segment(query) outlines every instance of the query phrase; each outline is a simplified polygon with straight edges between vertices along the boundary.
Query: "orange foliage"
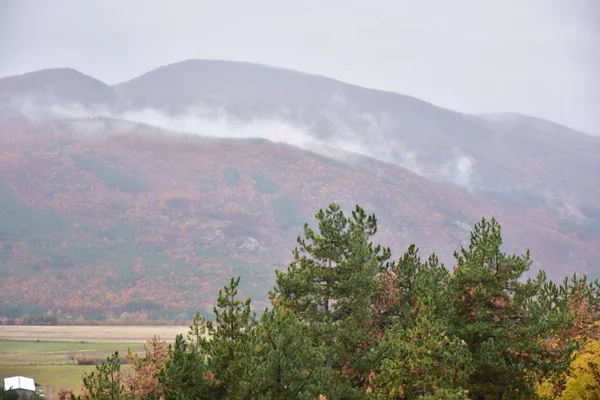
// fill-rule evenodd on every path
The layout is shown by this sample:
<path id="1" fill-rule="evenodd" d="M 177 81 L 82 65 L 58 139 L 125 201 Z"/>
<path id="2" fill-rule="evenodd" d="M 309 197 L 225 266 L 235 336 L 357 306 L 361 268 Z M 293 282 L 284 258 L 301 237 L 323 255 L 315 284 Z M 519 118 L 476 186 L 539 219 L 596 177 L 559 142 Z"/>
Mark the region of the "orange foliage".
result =
<path id="1" fill-rule="evenodd" d="M 279 227 L 271 206 L 280 195 L 292 196 L 300 206 L 298 212 L 309 220 L 313 211 L 332 201 L 345 205 L 363 204 L 377 214 L 382 221 L 377 238 L 382 243 L 401 250 L 411 243 L 420 243 L 425 254 L 435 250 L 443 261 L 451 257 L 456 239 L 466 237 L 461 228 L 449 222 L 449 214 L 439 212 L 443 209 L 472 221 L 483 215 L 503 215 L 503 225 L 514 233 L 512 240 L 540 255 L 545 270 L 556 277 L 570 265 L 552 255 L 561 243 L 587 258 L 600 258 L 600 247 L 556 234 L 556 217 L 537 210 L 515 208 L 501 209 L 419 177 L 406 170 L 375 162 L 364 167 L 374 173 L 363 173 L 332 165 L 292 147 L 267 142 L 249 143 L 166 136 L 155 132 L 119 133 L 83 137 L 65 132 L 39 132 L 40 128 L 25 121 L 17 121 L 8 125 L 0 124 L 0 177 L 24 204 L 57 213 L 67 221 L 68 235 L 51 243 L 52 253 L 67 254 L 81 244 L 84 250 L 100 249 L 107 254 L 124 243 L 120 238 L 100 237 L 86 229 L 109 230 L 121 224 L 137 228 L 143 234 L 132 239 L 133 255 L 129 260 L 77 260 L 72 267 L 60 267 L 62 275 L 47 266 L 47 261 L 24 243 L 14 243 L 9 267 L 16 269 L 28 264 L 41 266 L 34 270 L 26 269 L 5 277 L 0 282 L 0 302 L 21 301 L 60 311 L 65 323 L 72 323 L 65 314 L 121 313 L 128 302 L 143 294 L 168 309 L 210 307 L 221 282 L 242 264 L 251 265 L 244 270 L 246 282 L 255 287 L 266 285 L 258 294 L 266 293 L 274 269 L 286 266 L 302 225 L 286 230 Z M 109 187 L 94 173 L 80 169 L 70 156 L 90 153 L 94 158 L 147 181 L 147 192 L 130 193 Z M 261 193 L 254 188 L 253 172 L 266 174 L 278 185 L 277 193 Z M 230 187 L 223 181 L 223 171 L 229 167 L 239 169 L 241 178 L 238 186 Z M 240 245 L 249 237 L 258 240 L 265 249 L 264 253 L 245 250 Z M 125 264 L 131 271 L 131 283 L 119 285 L 118 264 Z M 405 228 L 397 229 L 395 221 L 407 221 L 415 226 L 408 236 Z M 373 178 L 377 169 L 382 169 L 392 185 Z M 185 260 L 187 272 L 174 266 L 177 260 Z M 267 304 L 267 299 L 254 297 L 257 307 Z M 117 205 L 122 211 L 110 210 L 106 205 Z M 161 260 L 151 268 L 147 259 Z M 553 237 L 550 247 L 542 238 Z M 224 253 L 231 263 L 224 263 Z"/>
<path id="2" fill-rule="evenodd" d="M 159 381 L 159 374 L 166 364 L 168 357 L 168 348 L 166 342 L 161 340 L 155 335 L 144 347 L 144 357 L 140 357 L 135 353 L 128 352 L 125 357 L 128 362 L 131 366 L 131 372 L 125 372 L 122 370 L 111 378 L 120 386 L 125 394 L 134 398 L 157 398 L 162 396 L 162 391 Z M 82 384 L 80 398 L 84 400 L 93 398 L 93 394 L 89 392 L 85 385 Z M 62 398 L 67 399 L 70 395 L 70 391 L 60 389 L 59 394 L 59 399 L 62 393 Z M 88 375 L 84 373 L 84 377 Z"/>
<path id="3" fill-rule="evenodd" d="M 144 346 L 145 358 L 140 358 L 137 354 L 133 354 L 129 351 L 126 358 L 132 367 L 133 373 L 125 376 L 123 380 L 126 387 L 131 394 L 136 398 L 148 398 L 152 394 L 156 396 L 163 395 L 159 383 L 159 375 L 161 370 L 166 364 L 168 356 L 168 349 L 165 341 L 161 341 L 155 336 Z"/>

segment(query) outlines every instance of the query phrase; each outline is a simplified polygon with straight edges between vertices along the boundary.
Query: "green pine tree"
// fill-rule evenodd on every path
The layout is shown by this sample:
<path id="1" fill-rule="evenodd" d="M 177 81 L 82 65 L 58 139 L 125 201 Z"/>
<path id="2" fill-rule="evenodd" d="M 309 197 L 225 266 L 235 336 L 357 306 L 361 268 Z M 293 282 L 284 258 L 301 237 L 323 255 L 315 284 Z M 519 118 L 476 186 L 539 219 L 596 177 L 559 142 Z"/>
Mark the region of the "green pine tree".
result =
<path id="1" fill-rule="evenodd" d="M 471 365 L 472 361 L 468 347 L 463 341 L 447 332 L 447 321 L 436 312 L 433 298 L 430 296 L 417 299 L 416 309 L 418 310 L 414 316 L 414 324 L 408 327 L 400 322 L 387 331 L 381 346 L 386 348 L 386 355 L 378 369 L 378 373 L 373 376 L 369 392 L 370 398 L 379 399 L 439 399 L 467 400 L 465 388 L 472 369 Z"/>
<path id="2" fill-rule="evenodd" d="M 265 311 L 261 317 L 261 328 L 256 330 L 258 346 L 256 356 L 256 363 L 258 367 L 253 374 L 251 384 L 255 389 L 256 399 L 267 400 L 287 399 L 292 400 L 316 399 L 321 393 L 332 399 L 335 389 L 330 387 L 330 380 L 332 371 L 325 366 L 325 350 L 322 346 L 316 345 L 312 342 L 308 326 L 301 323 L 292 311 L 281 306 L 276 305 L 273 309 Z"/>
<path id="3" fill-rule="evenodd" d="M 83 377 L 82 397 L 89 400 L 133 400 L 133 398 L 126 390 L 122 380 L 121 364 L 118 351 L 115 351 L 112 355 L 108 357 L 106 361 L 96 367 L 95 371 Z M 78 398 L 72 395 L 73 399 Z"/>
<path id="4" fill-rule="evenodd" d="M 215 383 L 208 371 L 206 359 L 207 354 L 202 347 L 199 340 L 187 340 L 181 335 L 177 335 L 175 342 L 169 346 L 169 357 L 165 367 L 161 373 L 160 379 L 163 390 L 163 398 L 166 400 L 205 400 L 214 399 L 213 392 Z M 197 316 L 194 321 L 192 330 L 199 328 Z"/>
<path id="5" fill-rule="evenodd" d="M 363 386 L 371 367 L 369 360 L 372 355 L 368 350 L 376 339 L 372 333 L 372 317 L 371 308 L 378 289 L 377 275 L 387 268 L 387 262 L 392 254 L 389 249 L 374 245 L 371 239 L 377 232 L 377 218 L 373 215 L 368 215 L 358 205 L 349 219 L 337 204 L 332 204 L 325 210 L 321 210 L 315 215 L 318 222 L 318 233 L 305 224 L 303 237 L 298 238 L 299 247 L 293 253 L 295 260 L 288 268 L 287 272 L 276 272 L 276 287 L 273 295 L 277 303 L 292 310 L 302 323 L 308 324 L 314 342 L 326 348 L 326 366 L 336 371 L 338 376 L 337 382 L 356 388 Z M 357 396 L 358 391 L 349 390 L 344 396 Z"/>
<path id="6" fill-rule="evenodd" d="M 251 299 L 243 301 L 237 299 L 240 278 L 232 278 L 229 284 L 219 291 L 216 308 L 214 307 L 215 321 L 208 321 L 197 313 L 192 324 L 186 342 L 179 336 L 174 346 L 170 347 L 170 359 L 161 378 L 167 388 L 164 396 L 166 400 L 217 399 L 253 399 L 254 389 L 250 383 L 256 367 L 254 354 L 256 321 L 255 315 L 251 310 Z"/>
<path id="7" fill-rule="evenodd" d="M 533 394 L 533 384 L 528 381 L 526 370 L 532 367 L 533 347 L 534 339 L 529 337 L 524 303 L 523 299 L 531 295 L 530 286 L 520 280 L 531 264 L 528 251 L 525 255 L 508 255 L 501 251 L 502 240 L 500 224 L 494 219 L 489 220 L 483 219 L 474 226 L 469 246 L 456 253 L 457 265 L 449 280 L 449 288 L 452 299 L 452 309 L 451 333 L 465 341 L 472 356 L 474 370 L 469 379 L 468 386 L 473 399 L 530 398 Z"/>

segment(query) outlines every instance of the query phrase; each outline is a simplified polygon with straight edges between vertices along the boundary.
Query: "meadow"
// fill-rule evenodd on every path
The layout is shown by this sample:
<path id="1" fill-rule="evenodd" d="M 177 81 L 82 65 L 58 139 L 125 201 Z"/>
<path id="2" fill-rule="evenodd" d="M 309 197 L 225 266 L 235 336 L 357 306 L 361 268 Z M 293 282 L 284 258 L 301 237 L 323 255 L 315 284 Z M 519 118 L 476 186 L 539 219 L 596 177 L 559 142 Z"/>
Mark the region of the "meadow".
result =
<path id="1" fill-rule="evenodd" d="M 79 393 L 82 373 L 93 370 L 94 366 L 76 364 L 77 357 L 104 359 L 116 350 L 124 356 L 129 348 L 133 352 L 143 352 L 143 344 L 154 335 L 171 343 L 178 333 L 187 333 L 188 326 L 0 326 L 0 379 L 11 376 L 19 375 L 33 378 L 44 390 L 48 399 L 55 398 L 58 388 L 69 388 Z"/>

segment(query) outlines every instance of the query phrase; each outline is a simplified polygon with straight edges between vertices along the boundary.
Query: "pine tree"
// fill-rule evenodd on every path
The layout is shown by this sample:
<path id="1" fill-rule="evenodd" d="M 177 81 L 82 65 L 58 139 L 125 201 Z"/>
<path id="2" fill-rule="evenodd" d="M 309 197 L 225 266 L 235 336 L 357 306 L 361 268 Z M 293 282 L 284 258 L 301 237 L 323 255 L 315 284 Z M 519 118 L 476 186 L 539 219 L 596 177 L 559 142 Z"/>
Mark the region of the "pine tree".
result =
<path id="1" fill-rule="evenodd" d="M 448 319 L 451 309 L 448 287 L 448 272 L 433 253 L 424 263 L 420 258 L 416 246 L 411 245 L 402 257 L 379 275 L 380 289 L 372 310 L 375 315 L 376 332 L 384 337 L 376 350 L 381 360 L 372 373 L 368 388 L 369 396 L 376 399 L 394 399 L 398 398 L 413 399 L 466 399 L 465 387 L 471 370 L 471 355 L 465 343 L 448 332 Z"/>
<path id="2" fill-rule="evenodd" d="M 456 400 L 558 398 L 573 398 L 583 390 L 594 393 L 600 389 L 600 364 L 598 360 L 600 331 L 600 283 L 574 277 L 558 285 L 548 280 L 542 271 L 533 279 L 522 279 L 531 264 L 528 252 L 523 255 L 508 255 L 502 251 L 501 227 L 495 219 L 478 221 L 471 233 L 470 244 L 455 254 L 457 265 L 449 273 L 434 254 L 423 262 L 413 244 L 397 262 L 390 262 L 391 250 L 373 244 L 372 239 L 377 231 L 377 219 L 358 206 L 348 217 L 336 203 L 317 213 L 318 231 L 306 225 L 287 272 L 276 272 L 276 288 L 270 293 L 272 305 L 257 321 L 249 300 L 238 300 L 239 277 L 220 290 L 214 310 L 215 321 L 208 321 L 197 312 L 186 339 L 180 334 L 166 352 L 158 341 L 144 359 L 133 355 L 133 371 L 144 376 L 123 375 L 117 352 L 85 378 L 80 398 L 62 390 L 63 398 L 128 400 L 138 396 L 146 400 L 234 400 L 383 399 Z"/>
<path id="3" fill-rule="evenodd" d="M 273 309 L 265 311 L 261 317 L 261 328 L 255 331 L 258 337 L 257 356 L 256 363 L 258 367 L 251 377 L 251 384 L 255 389 L 256 399 L 269 400 L 287 399 L 291 400 L 316 399 L 318 395 L 326 392 L 329 398 L 335 394 L 335 388 L 331 387 L 330 380 L 332 371 L 325 366 L 325 352 L 323 346 L 313 345 L 309 333 L 308 327 L 300 322 L 291 310 L 276 305 Z"/>
<path id="4" fill-rule="evenodd" d="M 88 375 L 84 373 L 82 391 L 79 397 L 72 396 L 73 399 L 98 400 L 126 400 L 133 399 L 132 395 L 128 393 L 122 379 L 123 374 L 121 370 L 121 365 L 118 351 L 115 351 L 105 362 L 97 366 L 95 370 Z"/>
<path id="5" fill-rule="evenodd" d="M 377 373 L 373 373 L 368 392 L 372 399 L 404 399 L 408 400 L 432 398 L 463 400 L 467 400 L 465 388 L 472 369 L 471 364 L 471 355 L 465 342 L 447 333 L 447 321 L 436 312 L 433 297 L 418 298 L 415 306 L 417 310 L 412 326 L 406 326 L 399 322 L 386 332 L 382 345 L 386 347 L 386 355 L 378 369 Z"/>
<path id="6" fill-rule="evenodd" d="M 380 283 L 378 293 L 374 303 L 372 311 L 375 315 L 376 330 L 381 334 L 396 324 L 400 324 L 406 328 L 414 325 L 419 309 L 418 304 L 420 299 L 429 298 L 433 304 L 433 310 L 443 318 L 450 311 L 447 287 L 448 272 L 434 253 L 423 263 L 415 245 L 411 245 L 403 256 L 398 261 L 389 264 L 388 269 L 379 274 L 378 279 Z"/>
<path id="7" fill-rule="evenodd" d="M 219 292 L 217 305 L 214 309 L 215 323 L 211 321 L 206 321 L 207 335 L 212 339 L 206 342 L 209 358 L 209 369 L 214 373 L 217 384 L 217 391 L 223 393 L 229 393 L 246 390 L 244 379 L 250 372 L 249 368 L 253 365 L 250 358 L 249 348 L 252 337 L 252 330 L 256 324 L 255 316 L 251 311 L 251 299 L 243 301 L 236 299 L 240 278 L 232 278 L 229 285 Z"/>
<path id="8" fill-rule="evenodd" d="M 256 323 L 255 315 L 251 310 L 251 299 L 243 301 L 237 299 L 240 278 L 232 278 L 229 284 L 219 291 L 216 307 L 214 307 L 215 321 L 208 321 L 197 313 L 189 331 L 187 341 L 182 337 L 178 337 L 174 346 L 170 347 L 170 359 L 161 378 L 166 387 L 164 396 L 165 400 L 210 399 L 252 399 L 253 388 L 249 383 L 256 367 L 253 351 Z"/>
<path id="9" fill-rule="evenodd" d="M 469 379 L 468 386 L 474 399 L 522 398 L 533 395 L 533 384 L 528 381 L 526 371 L 532 364 L 534 339 L 528 337 L 526 310 L 522 299 L 528 296 L 529 285 L 518 281 L 528 269 L 531 263 L 528 252 L 523 255 L 508 255 L 501 251 L 502 239 L 500 226 L 494 218 L 489 221 L 483 219 L 474 226 L 469 246 L 456 253 L 457 265 L 449 280 L 449 289 L 452 297 L 453 317 L 451 323 L 452 333 L 466 342 L 472 356 L 474 372 Z"/>
<path id="10" fill-rule="evenodd" d="M 197 340 L 187 340 L 181 335 L 177 335 L 175 342 L 169 346 L 169 357 L 165 367 L 161 373 L 160 377 L 160 381 L 162 385 L 163 397 L 166 400 L 204 400 L 215 399 L 213 392 L 215 383 L 208 371 L 206 360 L 206 354 Z M 196 317 L 193 324 L 197 328 L 198 319 Z"/>
<path id="11" fill-rule="evenodd" d="M 390 249 L 374 245 L 370 239 L 377 233 L 377 220 L 375 215 L 368 215 L 358 205 L 349 219 L 338 205 L 333 203 L 325 210 L 321 210 L 315 215 L 318 222 L 318 233 L 305 224 L 303 237 L 298 238 L 299 247 L 293 253 L 295 261 L 289 266 L 287 272 L 276 272 L 275 301 L 293 311 L 301 321 L 309 326 L 316 344 L 326 346 L 326 366 L 339 372 L 340 382 L 349 381 L 357 388 L 364 384 L 370 367 L 368 360 L 374 338 L 370 331 L 372 324 L 371 308 L 378 289 L 377 275 L 387 267 L 387 261 L 391 255 Z"/>

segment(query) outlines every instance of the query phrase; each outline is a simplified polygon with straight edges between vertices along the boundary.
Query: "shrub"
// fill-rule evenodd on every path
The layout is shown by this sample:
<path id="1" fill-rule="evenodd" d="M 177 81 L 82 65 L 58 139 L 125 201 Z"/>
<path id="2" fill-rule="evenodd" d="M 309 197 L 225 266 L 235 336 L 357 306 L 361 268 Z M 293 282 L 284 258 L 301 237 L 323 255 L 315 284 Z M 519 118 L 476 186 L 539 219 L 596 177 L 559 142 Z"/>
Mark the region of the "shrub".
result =
<path id="1" fill-rule="evenodd" d="M 100 364 L 103 360 L 96 357 L 89 355 L 85 355 L 79 354 L 75 356 L 75 362 L 79 365 L 93 365 Z"/>
<path id="2" fill-rule="evenodd" d="M 127 173 L 113 166 L 109 165 L 102 161 L 85 155 L 77 154 L 72 154 L 71 158 L 81 170 L 91 172 L 99 178 L 104 184 L 110 188 L 115 188 L 125 192 L 136 193 L 146 192 L 148 190 L 148 186 L 145 180 Z"/>
<path id="3" fill-rule="evenodd" d="M 240 180 L 240 174 L 237 168 L 236 168 L 231 167 L 224 171 L 224 179 L 227 185 L 231 187 L 236 186 L 237 186 Z"/>
<path id="4" fill-rule="evenodd" d="M 254 174 L 253 177 L 255 181 L 254 188 L 260 192 L 266 194 L 271 194 L 277 192 L 277 184 L 272 180 L 268 177 L 260 174 Z"/>
<path id="5" fill-rule="evenodd" d="M 67 225 L 65 220 L 61 216 L 24 203 L 18 197 L 14 192 L 11 187 L 0 178 L 0 242 L 6 243 L 6 247 L 20 240 L 24 240 L 28 242 L 32 242 L 36 240 L 44 243 L 46 235 L 55 235 L 64 231 Z"/>
<path id="6" fill-rule="evenodd" d="M 39 325 L 43 326 L 52 325 L 57 325 L 58 323 L 58 318 L 55 316 L 41 315 L 37 315 L 39 316 L 29 316 L 23 319 L 23 325 Z"/>
<path id="7" fill-rule="evenodd" d="M 299 206 L 293 197 L 286 195 L 281 195 L 271 204 L 277 222 L 280 228 L 287 230 L 290 229 L 300 229 L 304 223 L 305 219 L 300 210 Z"/>
<path id="8" fill-rule="evenodd" d="M 10 318 L 18 318 L 30 316 L 39 316 L 44 314 L 47 310 L 41 307 L 36 304 L 30 303 L 4 303 L 0 309 L 0 316 Z"/>
<path id="9" fill-rule="evenodd" d="M 125 309 L 128 312 L 149 311 L 152 310 L 159 310 L 163 308 L 163 305 L 149 299 L 139 299 L 137 300 L 131 300 L 126 304 Z"/>

